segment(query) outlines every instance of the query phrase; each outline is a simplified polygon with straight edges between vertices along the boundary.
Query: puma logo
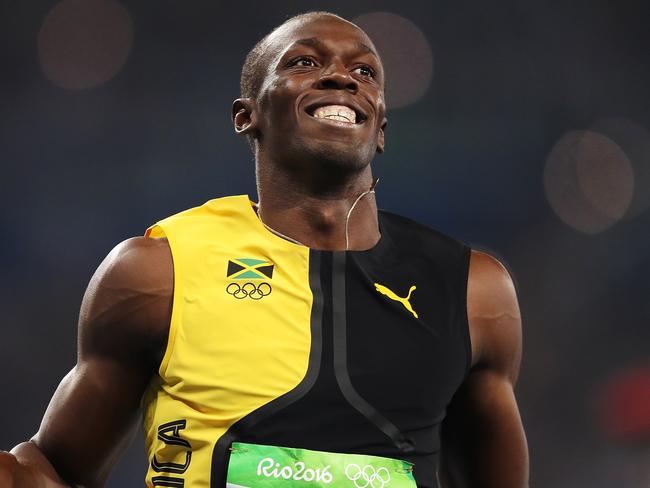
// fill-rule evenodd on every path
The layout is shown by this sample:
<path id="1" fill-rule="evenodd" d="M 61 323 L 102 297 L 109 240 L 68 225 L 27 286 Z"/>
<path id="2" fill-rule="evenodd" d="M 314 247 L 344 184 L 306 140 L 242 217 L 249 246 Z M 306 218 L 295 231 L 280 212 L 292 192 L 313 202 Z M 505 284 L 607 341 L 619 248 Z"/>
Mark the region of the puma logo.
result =
<path id="1" fill-rule="evenodd" d="M 377 283 L 374 283 L 376 290 L 382 294 L 395 301 L 402 303 L 407 310 L 413 314 L 415 318 L 418 318 L 418 314 L 415 312 L 410 303 L 409 300 L 412 293 L 416 288 L 415 284 L 411 286 L 408 293 L 406 297 L 400 297 L 387 287 Z"/>

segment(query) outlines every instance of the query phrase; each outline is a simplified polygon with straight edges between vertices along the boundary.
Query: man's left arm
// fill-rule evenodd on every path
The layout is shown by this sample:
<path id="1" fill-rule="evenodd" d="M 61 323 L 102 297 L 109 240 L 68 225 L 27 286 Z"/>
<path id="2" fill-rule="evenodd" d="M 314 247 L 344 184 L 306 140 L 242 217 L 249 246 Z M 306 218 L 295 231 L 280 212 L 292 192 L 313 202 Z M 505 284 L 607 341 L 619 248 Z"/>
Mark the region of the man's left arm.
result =
<path id="1" fill-rule="evenodd" d="M 470 373 L 450 404 L 446 418 L 443 422 L 440 477 L 443 488 L 527 488 L 529 483 L 528 448 L 514 392 L 521 359 L 521 318 L 515 288 L 509 273 L 499 261 L 485 253 L 473 251 L 470 261 L 467 296 L 467 310 L 472 346 L 472 367 Z"/>

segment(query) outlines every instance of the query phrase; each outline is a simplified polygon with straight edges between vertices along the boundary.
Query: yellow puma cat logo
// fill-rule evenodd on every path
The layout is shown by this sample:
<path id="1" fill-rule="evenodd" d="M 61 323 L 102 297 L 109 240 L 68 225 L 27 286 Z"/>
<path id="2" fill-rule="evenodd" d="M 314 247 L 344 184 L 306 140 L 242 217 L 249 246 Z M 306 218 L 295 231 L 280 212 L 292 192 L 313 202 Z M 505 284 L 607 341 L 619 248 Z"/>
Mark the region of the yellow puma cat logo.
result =
<path id="1" fill-rule="evenodd" d="M 418 314 L 414 310 L 411 305 L 409 301 L 410 297 L 412 293 L 416 288 L 414 284 L 410 288 L 407 296 L 403 298 L 398 296 L 391 290 L 385 286 L 381 285 L 377 283 L 374 283 L 376 290 L 385 295 L 389 298 L 393 300 L 397 301 L 403 304 L 405 308 L 413 314 L 415 318 L 418 318 Z"/>

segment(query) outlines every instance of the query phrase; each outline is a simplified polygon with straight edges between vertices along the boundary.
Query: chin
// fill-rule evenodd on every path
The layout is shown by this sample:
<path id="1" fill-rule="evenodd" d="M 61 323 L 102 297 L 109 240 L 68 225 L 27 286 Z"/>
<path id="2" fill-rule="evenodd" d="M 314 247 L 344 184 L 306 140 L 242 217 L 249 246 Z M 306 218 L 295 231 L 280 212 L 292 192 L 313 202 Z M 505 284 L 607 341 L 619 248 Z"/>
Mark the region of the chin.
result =
<path id="1" fill-rule="evenodd" d="M 332 170 L 349 171 L 355 171 L 362 170 L 370 164 L 374 155 L 374 151 L 370 151 L 362 146 L 351 147 L 349 143 L 339 142 L 317 142 L 313 141 L 309 144 L 306 144 L 303 148 L 309 155 L 309 159 L 317 162 L 320 167 L 325 167 Z"/>

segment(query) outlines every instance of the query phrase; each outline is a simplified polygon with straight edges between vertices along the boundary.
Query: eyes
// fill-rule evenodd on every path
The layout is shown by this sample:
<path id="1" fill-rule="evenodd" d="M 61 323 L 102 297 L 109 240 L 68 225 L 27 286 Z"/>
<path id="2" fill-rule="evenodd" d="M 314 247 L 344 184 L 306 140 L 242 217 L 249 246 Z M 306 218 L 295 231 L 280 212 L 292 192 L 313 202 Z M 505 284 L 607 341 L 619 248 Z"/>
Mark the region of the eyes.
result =
<path id="1" fill-rule="evenodd" d="M 315 61 L 313 59 L 306 57 L 298 57 L 288 63 L 288 66 L 294 66 L 311 67 L 311 66 L 315 67 L 316 65 Z"/>
<path id="2" fill-rule="evenodd" d="M 294 58 L 287 63 L 287 67 L 297 66 L 300 67 L 317 67 L 317 63 L 313 58 L 305 56 L 298 56 L 300 57 Z M 371 67 L 367 65 L 361 65 L 354 68 L 352 72 L 368 78 L 376 79 L 376 71 Z"/>
<path id="3" fill-rule="evenodd" d="M 368 66 L 363 65 L 354 69 L 353 72 L 358 71 L 361 75 L 370 77 L 374 78 L 375 77 L 375 73 L 373 69 Z"/>

